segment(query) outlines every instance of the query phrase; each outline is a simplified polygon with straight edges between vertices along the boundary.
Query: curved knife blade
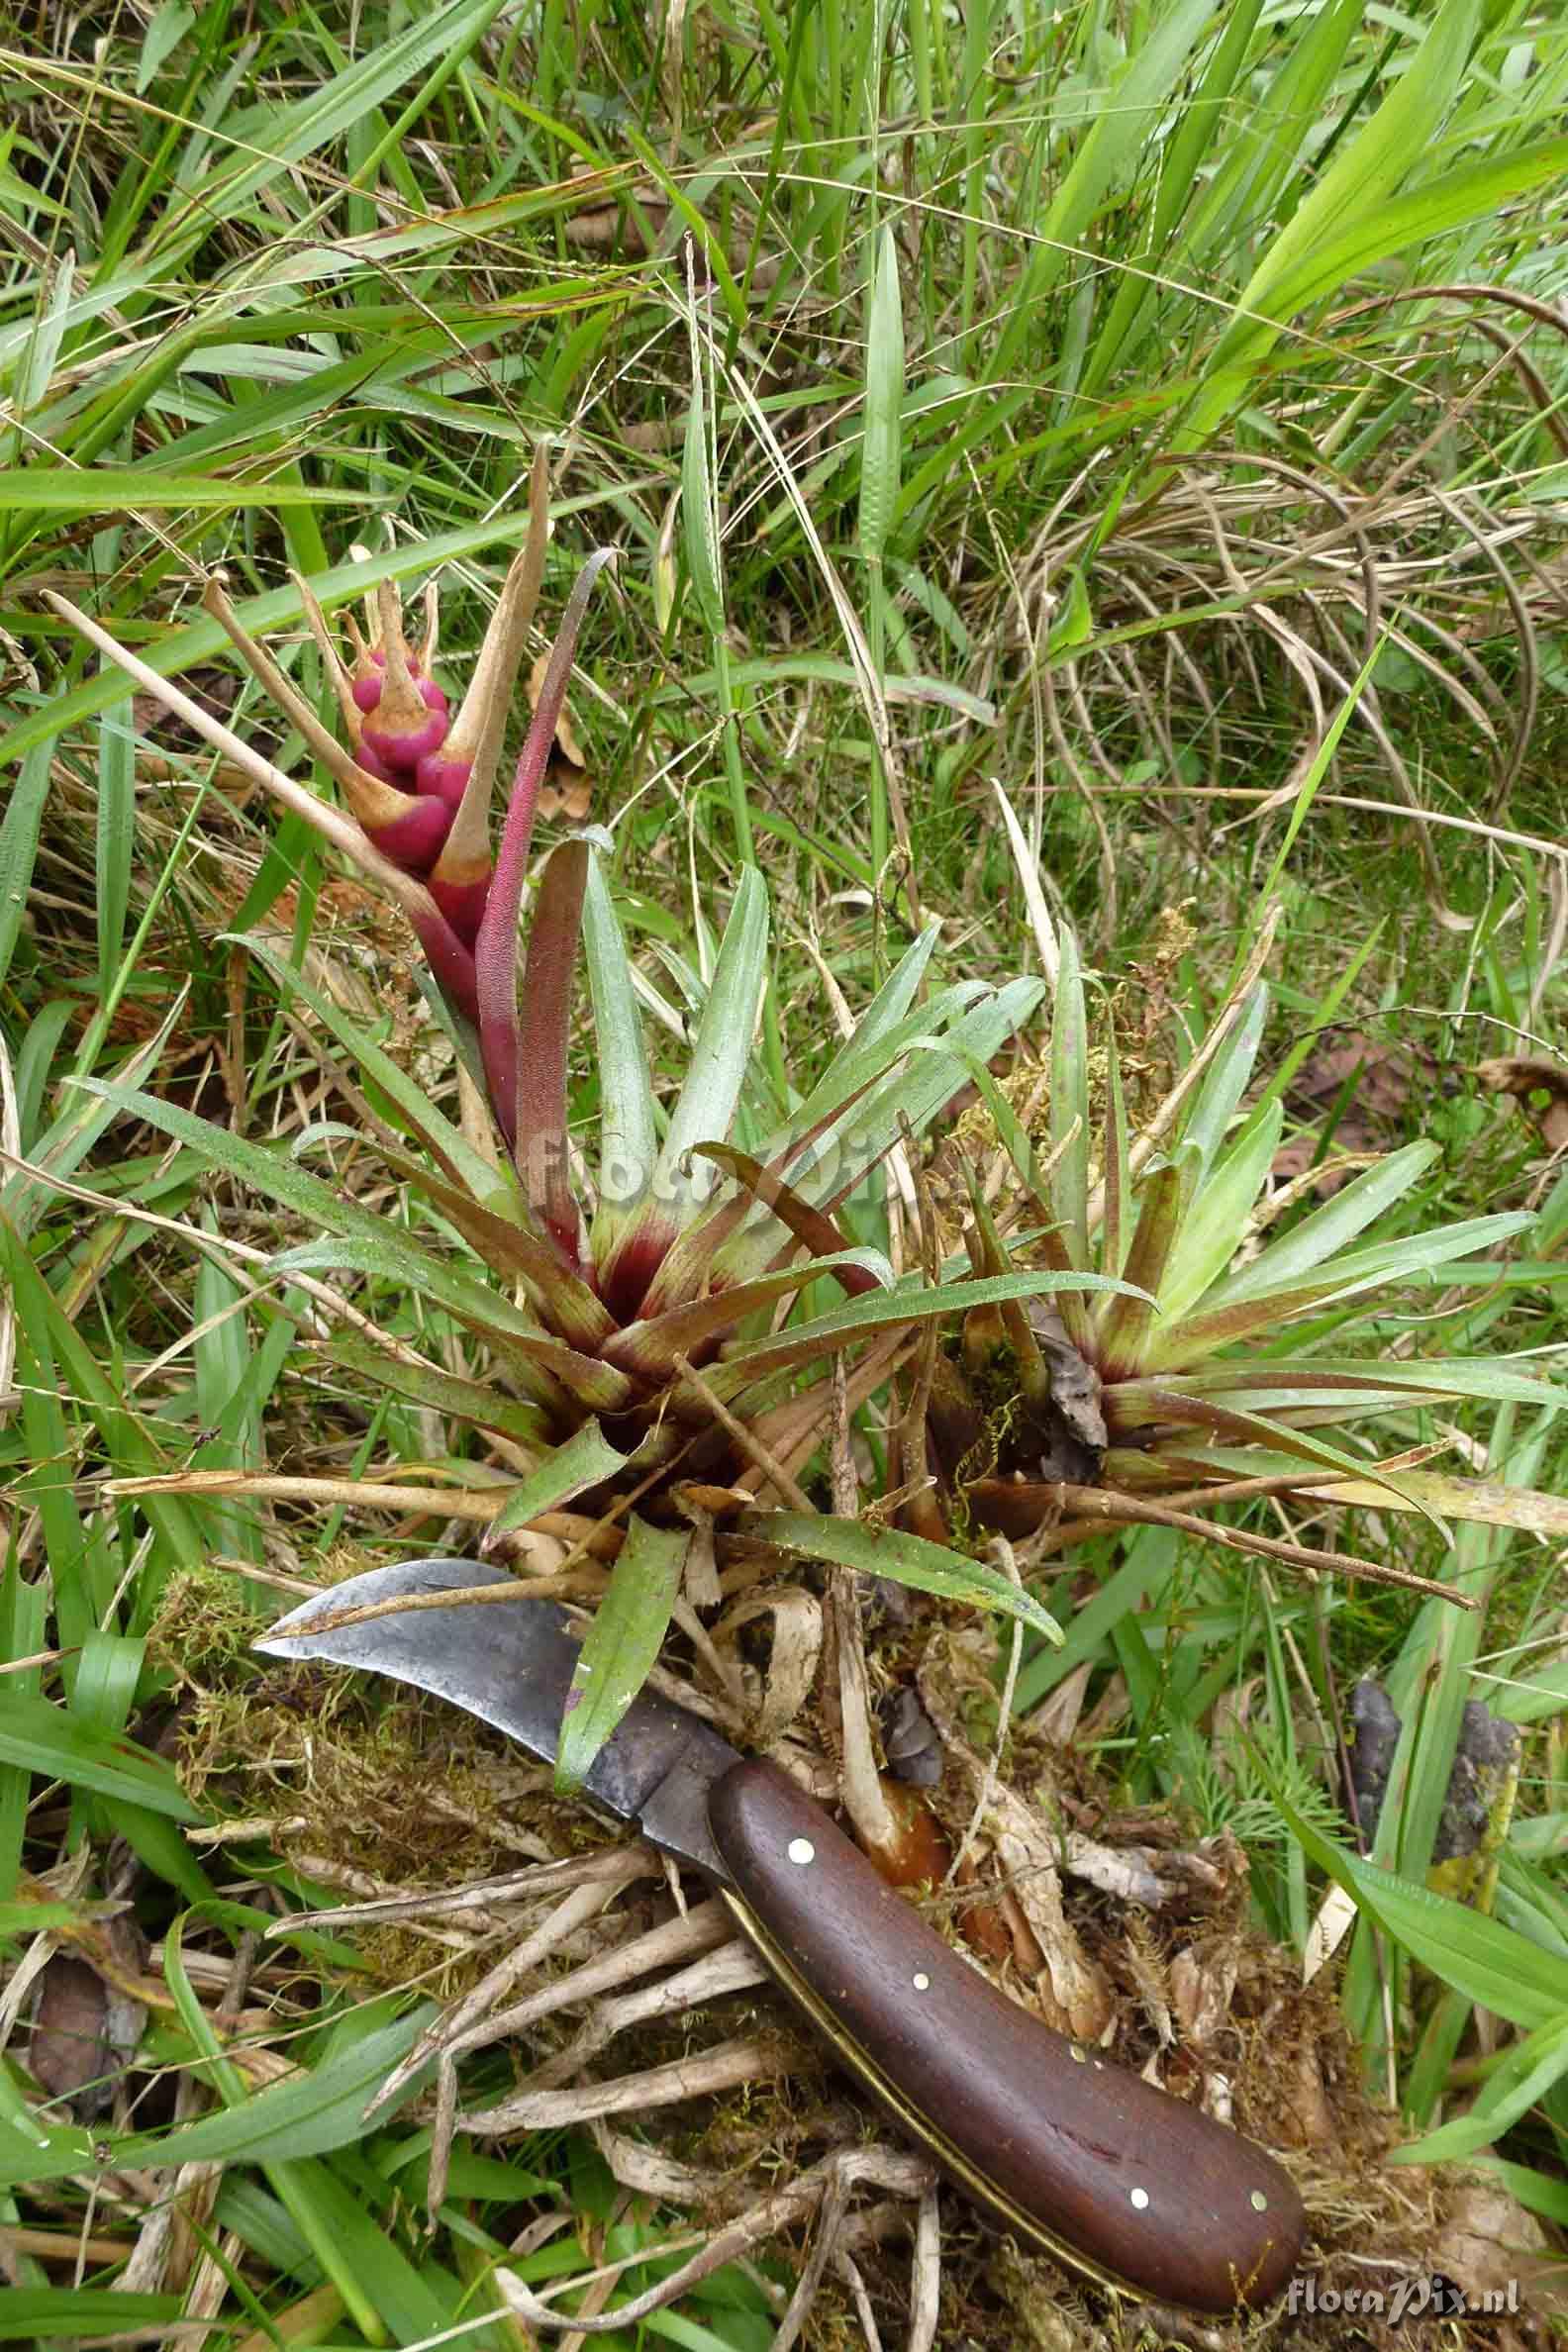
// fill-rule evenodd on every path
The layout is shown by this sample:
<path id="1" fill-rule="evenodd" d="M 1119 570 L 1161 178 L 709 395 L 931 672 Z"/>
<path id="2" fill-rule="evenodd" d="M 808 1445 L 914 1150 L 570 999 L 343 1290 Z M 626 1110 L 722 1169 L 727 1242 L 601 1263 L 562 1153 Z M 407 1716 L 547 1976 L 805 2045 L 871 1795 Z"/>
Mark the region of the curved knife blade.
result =
<path id="1" fill-rule="evenodd" d="M 556 1758 L 562 1715 L 579 1651 L 567 1614 L 558 1604 L 535 1598 L 444 1608 L 424 1606 L 350 1624 L 336 1623 L 345 1612 L 396 1600 L 428 1601 L 440 1593 L 480 1586 L 503 1587 L 515 1582 L 506 1570 L 467 1559 L 435 1558 L 376 1569 L 334 1586 L 275 1622 L 254 1649 L 290 1660 L 316 1659 L 376 1673 L 429 1692 L 489 1723 L 546 1762 Z M 723 1737 L 690 1712 L 646 1690 L 639 1694 L 594 1761 L 583 1785 L 588 1796 L 620 1818 L 636 1821 L 652 1842 L 728 1886 L 732 1879 L 707 1823 L 709 1790 L 741 1756 Z"/>

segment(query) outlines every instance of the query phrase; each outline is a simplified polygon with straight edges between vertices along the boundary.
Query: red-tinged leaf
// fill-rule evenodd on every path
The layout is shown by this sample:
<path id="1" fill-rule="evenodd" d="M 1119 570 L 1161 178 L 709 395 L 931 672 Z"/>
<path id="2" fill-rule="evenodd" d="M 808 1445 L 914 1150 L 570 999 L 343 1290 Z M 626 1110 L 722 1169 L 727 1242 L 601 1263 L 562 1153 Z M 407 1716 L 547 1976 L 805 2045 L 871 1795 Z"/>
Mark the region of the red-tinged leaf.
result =
<path id="1" fill-rule="evenodd" d="M 1157 1294 L 1180 1225 L 1181 1180 L 1177 1167 L 1168 1163 L 1145 1183 L 1140 1213 L 1126 1265 L 1126 1279 L 1146 1294 Z M 1156 1315 L 1152 1300 L 1122 1296 L 1111 1299 L 1100 1309 L 1095 1357 L 1110 1396 L 1111 1386 L 1139 1368 Z"/>
<path id="2" fill-rule="evenodd" d="M 517 991 L 517 935 L 538 796 L 569 676 L 574 649 L 594 578 L 616 551 L 600 548 L 586 562 L 573 588 L 516 773 L 489 898 L 474 950 L 480 1048 L 494 1114 L 510 1150 L 517 1147 L 522 1045 Z"/>
<path id="3" fill-rule="evenodd" d="M 1185 1369 L 1229 1343 L 1273 1328 L 1315 1308 L 1333 1295 L 1339 1286 L 1327 1281 L 1266 1298 L 1243 1300 L 1151 1328 L 1137 1362 L 1149 1374 Z"/>
<path id="4" fill-rule="evenodd" d="M 594 1354 L 616 1326 L 609 1313 L 587 1282 L 567 1271 L 537 1231 L 485 1207 L 458 1186 L 432 1175 L 428 1167 L 385 1144 L 380 1153 L 389 1169 L 400 1175 L 448 1220 L 492 1271 L 514 1274 L 521 1280 L 537 1313 L 551 1330 L 573 1346 Z"/>
<path id="5" fill-rule="evenodd" d="M 1157 1444 L 1108 1450 L 1101 1467 L 1108 1488 L 1128 1492 L 1172 1493 L 1177 1487 L 1221 1486 L 1248 1476 L 1265 1477 L 1283 1491 L 1287 1477 L 1301 1495 L 1347 1507 L 1421 1514 L 1429 1510 L 1446 1519 L 1523 1530 L 1559 1540 L 1568 1535 L 1568 1499 L 1492 1481 L 1462 1478 L 1389 1461 L 1381 1465 L 1363 1464 L 1358 1474 L 1286 1470 L 1284 1452 L 1266 1453 L 1259 1447 L 1203 1449 L 1172 1436 Z M 1506 1694 L 1505 1713 L 1512 1709 L 1512 1699 Z"/>
<path id="6" fill-rule="evenodd" d="M 847 1244 L 832 1218 L 811 1204 L 779 1174 L 752 1155 L 721 1142 L 696 1146 L 696 1155 L 711 1159 L 743 1186 L 750 1195 L 770 1211 L 789 1231 L 817 1257 L 827 1259 L 842 1252 Z M 877 1277 L 866 1268 L 848 1261 L 833 1269 L 848 1295 L 860 1295 L 880 1286 Z M 801 1140 L 807 1145 L 814 1139 L 815 1129 Z M 744 1203 L 735 1205 L 744 1215 Z"/>
<path id="7" fill-rule="evenodd" d="M 827 1256 L 845 1242 L 828 1210 L 807 1202 L 796 1185 L 784 1181 L 783 1169 L 802 1158 L 875 1082 L 869 1079 L 795 1134 L 766 1161 L 719 1142 L 694 1145 L 694 1156 L 711 1158 L 746 1189 L 723 1201 L 711 1214 L 679 1235 L 660 1262 L 640 1304 L 643 1315 L 661 1312 L 699 1294 L 717 1277 L 733 1282 L 753 1278 L 777 1259 L 779 1236 L 757 1219 L 755 1231 L 745 1231 L 758 1201 L 817 1255 Z M 853 1277 L 844 1286 L 854 1293 L 868 1286 Z"/>
<path id="8" fill-rule="evenodd" d="M 828 1273 L 842 1276 L 849 1267 L 866 1278 L 863 1287 L 882 1290 L 892 1286 L 892 1269 L 877 1251 L 849 1252 L 840 1245 L 831 1256 L 809 1260 L 715 1295 L 671 1309 L 663 1315 L 632 1324 L 610 1341 L 604 1351 L 606 1359 L 644 1379 L 662 1378 L 675 1369 L 675 1356 L 705 1349 L 718 1334 Z"/>
<path id="9" fill-rule="evenodd" d="M 570 1182 L 567 1131 L 567 1084 L 572 991 L 589 858 L 588 844 L 576 838 L 558 847 L 548 860 L 539 890 L 530 935 L 523 992 L 528 1021 L 519 1073 L 517 1158 L 526 1198 L 568 1262 L 575 1269 L 581 1261 L 580 1216 Z"/>
<path id="10" fill-rule="evenodd" d="M 1106 1387 L 1104 1403 L 1112 1444 L 1156 1428 L 1184 1428 L 1204 1430 L 1217 1441 L 1224 1439 L 1244 1443 L 1257 1443 L 1263 1428 L 1247 1413 L 1215 1400 L 1188 1395 L 1175 1374 L 1164 1381 L 1151 1379 L 1117 1383 Z M 1293 1439 L 1289 1444 L 1269 1426 L 1269 1443 L 1279 1442 L 1289 1453 L 1301 1450 L 1287 1424 L 1280 1425 Z M 1355 1462 L 1349 1466 L 1360 1472 L 1364 1465 Z M 1313 1458 L 1309 1449 L 1301 1458 Z"/>
<path id="11" fill-rule="evenodd" d="M 1382 1472 L 1376 1465 L 1305 1433 L 1304 1428 L 1269 1415 L 1224 1406 L 1214 1399 L 1188 1397 L 1175 1381 L 1162 1387 L 1153 1383 L 1135 1385 L 1145 1396 L 1143 1421 L 1133 1411 L 1124 1416 L 1125 1390 L 1109 1387 L 1104 1395 L 1112 1440 L 1135 1434 L 1140 1427 L 1196 1428 L 1216 1440 L 1263 1448 L 1300 1459 L 1331 1475 L 1372 1482 L 1394 1502 L 1404 1497 L 1398 1476 Z M 1448 1539 L 1449 1532 L 1439 1515 L 1423 1497 L 1412 1491 L 1409 1502 Z M 1343 1414 L 1311 1418 L 1342 1421 Z M 1302 1483 L 1321 1485 L 1322 1476 Z"/>
<path id="12" fill-rule="evenodd" d="M 550 1402 L 558 1407 L 565 1402 L 561 1391 L 596 1411 L 616 1412 L 633 1402 L 633 1386 L 624 1374 L 552 1336 L 534 1331 L 532 1319 L 501 1290 L 483 1284 L 411 1243 L 395 1226 L 390 1237 L 380 1234 L 328 1235 L 280 1253 L 269 1262 L 279 1272 L 350 1269 L 396 1285 L 415 1286 L 426 1299 L 439 1304 L 478 1337 L 516 1362 L 535 1366 L 560 1384 Z"/>
<path id="13" fill-rule="evenodd" d="M 724 1253 L 755 1207 L 744 1194 L 731 1194 L 707 1215 L 678 1234 L 666 1231 L 657 1256 L 647 1268 L 627 1267 L 624 1286 L 618 1281 L 616 1295 L 630 1297 L 625 1319 L 655 1317 L 690 1302 L 722 1282 L 731 1286 L 744 1277 L 724 1261 Z M 710 1146 L 699 1146 L 702 1156 L 717 1156 Z M 639 1288 L 633 1288 L 638 1274 L 644 1275 Z M 837 1228 L 828 1220 L 829 1229 L 836 1236 Z"/>
<path id="14" fill-rule="evenodd" d="M 333 1365 L 347 1368 L 381 1389 L 390 1390 L 458 1422 L 493 1431 L 510 1439 L 519 1464 L 539 1450 L 548 1435 L 547 1423 L 534 1407 L 508 1395 L 494 1378 L 471 1379 L 406 1360 L 352 1334 L 337 1333 L 327 1343 Z"/>
<path id="15" fill-rule="evenodd" d="M 614 1414 L 628 1409 L 635 1401 L 634 1385 L 624 1374 L 575 1351 L 560 1349 L 557 1342 L 500 1337 L 471 1325 L 479 1336 L 488 1338 L 498 1358 L 506 1362 L 520 1391 L 558 1413 L 568 1397 L 577 1406 L 593 1413 Z"/>
<path id="16" fill-rule="evenodd" d="M 649 1178 L 641 1178 L 645 1195 L 631 1208 L 599 1269 L 602 1292 L 621 1322 L 628 1323 L 642 1313 L 650 1284 L 680 1232 L 701 1219 L 710 1182 L 707 1172 L 694 1169 L 691 1155 L 706 1138 L 727 1136 L 742 1085 L 767 972 L 768 910 L 766 894 L 756 869 L 745 868 L 739 877 L 692 1045 L 688 1066 Z"/>
<path id="17" fill-rule="evenodd" d="M 598 1272 L 606 1303 L 618 1321 L 628 1325 L 637 1316 L 679 1233 L 675 1216 L 656 1201 L 646 1199 L 631 1212 L 616 1240 L 609 1260 Z"/>

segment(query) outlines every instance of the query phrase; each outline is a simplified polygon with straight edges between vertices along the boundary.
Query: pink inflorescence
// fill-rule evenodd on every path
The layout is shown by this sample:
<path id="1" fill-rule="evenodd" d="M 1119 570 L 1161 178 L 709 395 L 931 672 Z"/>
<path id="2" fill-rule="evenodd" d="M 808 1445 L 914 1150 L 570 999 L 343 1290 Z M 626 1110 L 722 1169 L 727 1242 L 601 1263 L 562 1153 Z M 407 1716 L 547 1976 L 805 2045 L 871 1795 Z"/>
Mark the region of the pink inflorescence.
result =
<path id="1" fill-rule="evenodd" d="M 403 636 L 401 613 L 391 599 L 374 618 L 380 637 L 368 642 L 348 621 L 354 655 L 351 670 L 333 659 L 356 768 L 387 790 L 377 801 L 361 795 L 355 811 L 374 845 L 406 871 L 430 882 L 465 943 L 470 944 L 482 912 L 485 876 L 467 871 L 473 858 L 460 859 L 456 876 L 440 869 L 472 770 L 472 757 L 448 755 L 445 749 L 453 725 L 446 695 L 429 671 L 434 626 L 418 650 Z"/>

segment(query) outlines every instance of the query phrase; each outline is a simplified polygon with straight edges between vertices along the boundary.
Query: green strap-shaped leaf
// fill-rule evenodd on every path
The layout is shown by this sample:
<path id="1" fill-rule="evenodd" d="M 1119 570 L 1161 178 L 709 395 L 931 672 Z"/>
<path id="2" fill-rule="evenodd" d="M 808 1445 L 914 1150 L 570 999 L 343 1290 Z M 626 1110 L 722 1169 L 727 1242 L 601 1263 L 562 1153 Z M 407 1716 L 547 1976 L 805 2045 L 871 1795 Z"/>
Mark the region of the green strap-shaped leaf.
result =
<path id="1" fill-rule="evenodd" d="M 584 907 L 583 941 L 594 1015 L 594 1041 L 600 1088 L 600 1157 L 598 1195 L 593 1225 L 593 1256 L 602 1265 L 644 1188 L 657 1156 L 657 1140 L 647 1056 L 626 941 L 599 856 L 591 853 Z"/>
<path id="2" fill-rule="evenodd" d="M 76 1720 L 70 1714 L 45 1700 L 10 1691 L 0 1709 L 0 1761 L 189 1822 L 199 1821 L 201 1814 L 182 1793 L 172 1768 L 126 1737 L 108 1737 Z"/>
<path id="3" fill-rule="evenodd" d="M 1289 1358 L 1260 1355 L 1250 1361 L 1223 1362 L 1198 1373 L 1173 1375 L 1158 1387 L 1193 1396 L 1219 1396 L 1252 1390 L 1282 1397 L 1300 1392 L 1319 1405 L 1360 1390 L 1384 1399 L 1466 1396 L 1494 1401 L 1561 1408 L 1568 1400 L 1551 1380 L 1517 1368 L 1507 1359 L 1474 1362 L 1434 1358 L 1396 1362 L 1309 1356 Z"/>
<path id="4" fill-rule="evenodd" d="M 41 2344 L 48 2341 L 136 2337 L 146 2341 L 168 2330 L 168 2340 L 179 2341 L 178 2325 L 184 2308 L 180 2296 L 89 2289 L 56 2288 L 0 2289 L 0 2342 Z M 241 2322 L 218 2322 L 220 2343 L 225 2329 Z"/>
<path id="5" fill-rule="evenodd" d="M 1173 1320 L 1198 1302 L 1231 1262 L 1246 1233 L 1250 1216 L 1274 1159 L 1283 1121 L 1282 1105 L 1271 1103 L 1260 1123 L 1250 1125 L 1218 1166 L 1203 1174 L 1178 1232 L 1159 1294 L 1160 1315 Z"/>
<path id="6" fill-rule="evenodd" d="M 975 1607 L 1006 1612 L 1056 1644 L 1063 1640 L 1062 1628 L 1030 1594 L 1011 1581 L 1001 1570 L 907 1532 L 851 1519 L 794 1512 L 746 1514 L 739 1522 L 739 1533 L 799 1557 L 827 1561 L 873 1576 L 884 1576 L 905 1585 Z"/>
<path id="7" fill-rule="evenodd" d="M 317 504 L 339 506 L 362 503 L 366 494 L 347 488 L 307 486 L 287 477 L 277 480 L 239 480 L 201 475 L 171 476 L 122 467 L 36 467 L 0 469 L 0 510 L 51 514 L 70 518 L 102 515 L 126 508 L 270 509 Z"/>
<path id="8" fill-rule="evenodd" d="M 1261 1042 L 1269 1001 L 1267 988 L 1260 983 L 1250 992 L 1239 1018 L 1232 1024 L 1202 1084 L 1197 1101 L 1182 1130 L 1182 1141 L 1197 1148 L 1200 1178 L 1215 1160 L 1252 1074 Z"/>
<path id="9" fill-rule="evenodd" d="M 587 1490 L 618 1474 L 632 1457 L 621 1452 L 604 1435 L 597 1422 L 589 1421 L 514 1488 L 490 1529 L 487 1542 L 548 1511 L 559 1509 Z"/>
<path id="10" fill-rule="evenodd" d="M 1088 1043 L 1081 965 L 1074 933 L 1064 928 L 1060 943 L 1060 958 L 1050 1040 L 1050 1141 L 1057 1160 L 1049 1181 L 1049 1195 L 1061 1241 L 1073 1266 L 1082 1269 L 1088 1264 L 1087 1221 L 1089 1130 Z"/>
<path id="11" fill-rule="evenodd" d="M 691 1161 L 696 1145 L 728 1138 L 749 1058 L 766 974 L 768 914 L 765 889 L 754 867 L 741 871 L 685 1077 L 664 1140 L 638 1195 L 622 1216 L 613 1250 L 600 1261 L 601 1293 L 614 1303 L 631 1280 L 627 1311 L 635 1312 L 650 1279 L 682 1231 L 699 1213 L 714 1181 L 710 1170 Z"/>
<path id="12" fill-rule="evenodd" d="M 824 1138 L 812 1171 L 794 1180 L 808 1200 L 831 1211 L 849 1193 L 900 1132 L 903 1120 L 918 1138 L 967 1081 L 970 1059 L 988 1060 L 1033 1012 L 1043 992 L 1042 982 L 1020 978 L 976 1003 L 929 1050 L 912 1052 L 908 1067 L 893 1070 L 839 1117 Z"/>
<path id="13" fill-rule="evenodd" d="M 687 570 L 702 620 L 710 637 L 719 638 L 725 627 L 723 580 L 719 554 L 708 417 L 708 401 L 701 350 L 695 343 L 690 403 L 683 445 L 682 472 L 682 519 Z"/>
<path id="14" fill-rule="evenodd" d="M 991 990 L 972 980 L 943 987 L 917 1009 L 902 1008 L 864 1037 L 858 1029 L 834 1057 L 823 1077 L 787 1122 L 768 1139 L 760 1156 L 768 1160 L 789 1147 L 799 1148 L 809 1135 L 886 1074 L 905 1052 L 942 1039 L 950 1027 L 978 1004 L 993 1002 Z"/>
<path id="15" fill-rule="evenodd" d="M 693 1049 L 691 1064 L 675 1108 L 654 1175 L 655 1196 L 693 1202 L 707 1188 L 682 1169 L 682 1162 L 699 1142 L 728 1137 L 747 1064 L 765 976 L 769 927 L 766 891 L 755 868 L 742 871 L 722 941 L 710 991 Z"/>
<path id="16" fill-rule="evenodd" d="M 1225 1302 L 1296 1281 L 1303 1275 L 1322 1265 L 1404 1196 L 1440 1154 L 1435 1142 L 1424 1140 L 1406 1146 L 1358 1175 L 1338 1193 L 1269 1245 L 1225 1288 Z"/>
<path id="17" fill-rule="evenodd" d="M 689 1528 L 674 1530 L 654 1526 L 633 1515 L 607 1592 L 589 1628 L 566 1700 L 555 1776 L 557 1790 L 567 1793 L 579 1787 L 598 1753 L 623 1718 L 656 1659 L 668 1624 L 694 1532 Z"/>
<path id="18" fill-rule="evenodd" d="M 1389 2162 L 1407 2164 L 1460 2161 L 1488 2146 L 1525 2115 L 1568 2072 L 1568 1989 L 1565 1985 L 1565 2009 L 1557 2018 L 1537 2028 L 1504 2057 L 1468 2112 L 1456 2117 L 1418 2140 L 1391 2151 Z"/>
<path id="19" fill-rule="evenodd" d="M 1275 1804 L 1312 1859 L 1354 1898 L 1357 1904 L 1414 1958 L 1458 1992 L 1517 2024 L 1531 2030 L 1560 2022 L 1568 2006 L 1568 1962 L 1491 1917 L 1365 1861 L 1332 1842 L 1296 1811 L 1283 1788 L 1271 1788 Z M 1254 1761 L 1261 1777 L 1271 1779 L 1266 1757 L 1254 1750 Z"/>

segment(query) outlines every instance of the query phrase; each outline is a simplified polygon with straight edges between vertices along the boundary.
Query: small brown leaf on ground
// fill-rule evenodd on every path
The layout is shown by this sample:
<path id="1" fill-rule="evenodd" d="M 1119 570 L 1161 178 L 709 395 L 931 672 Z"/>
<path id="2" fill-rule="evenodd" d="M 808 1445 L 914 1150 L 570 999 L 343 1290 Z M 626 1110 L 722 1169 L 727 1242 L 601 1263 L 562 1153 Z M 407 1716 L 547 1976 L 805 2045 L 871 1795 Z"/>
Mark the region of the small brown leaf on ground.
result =
<path id="1" fill-rule="evenodd" d="M 1490 1091 L 1513 1095 L 1537 1130 L 1545 1147 L 1554 1153 L 1568 1147 L 1568 1067 L 1543 1057 L 1504 1056 L 1480 1062 L 1476 1074 L 1481 1085 Z"/>
<path id="2" fill-rule="evenodd" d="M 1436 1066 L 1432 1055 L 1402 1044 L 1381 1042 L 1357 1029 L 1323 1046 L 1304 1061 L 1291 1086 L 1292 1098 L 1312 1107 L 1327 1107 L 1349 1083 L 1354 1113 L 1364 1123 L 1391 1125 L 1402 1119 L 1413 1090 L 1432 1084 Z M 1343 1140 L 1342 1124 L 1335 1140 Z"/>
<path id="3" fill-rule="evenodd" d="M 1433 2253 L 1434 2267 L 1454 2281 L 1470 2299 L 1508 2291 L 1511 2280 L 1517 2284 L 1520 2302 L 1535 2319 L 1561 2315 L 1568 2303 L 1559 2266 L 1552 2265 L 1547 2237 L 1538 2220 L 1504 2190 L 1485 2181 L 1464 2186 L 1449 2209 Z"/>
<path id="4" fill-rule="evenodd" d="M 78 2122 L 89 2122 L 113 2105 L 115 2084 L 135 2052 L 147 2014 L 141 2005 L 117 1992 L 88 1962 L 66 1953 L 56 1952 L 44 1968 L 28 2058 L 31 2073 L 50 2099 L 64 2104 Z"/>
<path id="5" fill-rule="evenodd" d="M 1293 1137 L 1279 1148 L 1271 1163 L 1271 1175 L 1281 1185 L 1297 1185 L 1313 1171 L 1319 1148 L 1319 1136 L 1313 1129 Z M 1332 1154 L 1321 1163 L 1308 1188 L 1315 1199 L 1324 1200 L 1333 1196 L 1363 1159 L 1358 1143 L 1358 1150 L 1348 1155 Z M 1364 1132 L 1355 1123 L 1342 1123 L 1337 1132 L 1343 1134 L 1347 1126 L 1358 1140 Z"/>
<path id="6" fill-rule="evenodd" d="M 1301 1113 L 1328 1112 L 1344 1098 L 1331 1137 L 1332 1162 L 1325 1161 L 1311 1189 L 1316 1198 L 1330 1198 L 1355 1170 L 1360 1155 L 1379 1151 L 1404 1123 L 1411 1098 L 1441 1090 L 1441 1075 L 1435 1057 L 1421 1047 L 1379 1041 L 1361 1030 L 1335 1035 L 1304 1060 L 1291 1085 L 1289 1101 Z M 1293 1183 L 1310 1173 L 1321 1146 L 1320 1132 L 1310 1128 L 1287 1141 L 1275 1155 L 1271 1171 L 1278 1182 Z"/>
<path id="7" fill-rule="evenodd" d="M 616 252 L 627 258 L 641 258 L 649 251 L 648 233 L 657 241 L 661 236 L 670 211 L 668 200 L 652 182 L 642 182 L 621 194 L 586 196 L 582 208 L 567 217 L 562 228 L 568 245 L 600 253 Z M 603 176 L 591 168 L 575 172 L 572 177 L 596 181 Z"/>

